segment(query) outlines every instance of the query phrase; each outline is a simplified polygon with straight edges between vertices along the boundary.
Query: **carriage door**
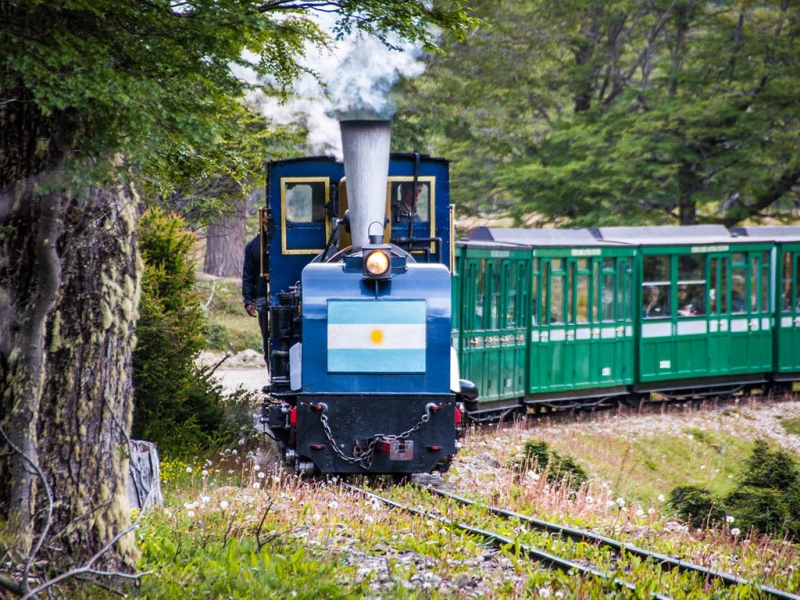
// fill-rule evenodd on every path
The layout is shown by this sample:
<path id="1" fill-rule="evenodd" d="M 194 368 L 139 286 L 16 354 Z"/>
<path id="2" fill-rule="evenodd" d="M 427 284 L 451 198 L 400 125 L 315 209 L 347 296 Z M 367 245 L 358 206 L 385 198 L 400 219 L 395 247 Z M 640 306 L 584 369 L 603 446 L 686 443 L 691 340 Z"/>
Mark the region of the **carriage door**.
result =
<path id="1" fill-rule="evenodd" d="M 513 258 L 500 261 L 502 290 L 499 298 L 500 312 L 500 361 L 501 367 L 499 395 L 500 399 L 517 398 L 524 396 L 524 369 L 526 354 L 526 317 L 528 278 L 527 261 Z"/>
<path id="2" fill-rule="evenodd" d="M 481 400 L 485 399 L 484 388 L 485 390 L 484 339 L 486 334 L 484 325 L 485 315 L 485 281 L 484 276 L 486 260 L 482 258 L 468 257 L 465 261 L 466 268 L 463 275 L 462 320 L 463 325 L 462 334 L 463 351 L 461 368 L 463 377 L 473 382 L 481 392 Z"/>
<path id="3" fill-rule="evenodd" d="M 726 375 L 729 368 L 729 359 L 731 351 L 729 334 L 730 328 L 730 316 L 728 312 L 728 291 L 730 272 L 730 254 L 711 254 L 707 255 L 708 265 L 707 271 L 708 277 L 708 370 L 710 375 Z"/>
<path id="4" fill-rule="evenodd" d="M 800 372 L 800 244 L 784 244 L 782 248 L 779 274 L 781 289 L 778 311 L 777 336 L 777 372 L 782 373 L 793 373 Z"/>
<path id="5" fill-rule="evenodd" d="M 330 184 L 328 178 L 299 177 L 295 178 L 285 177 L 281 181 L 282 251 L 283 255 L 300 254 L 316 255 L 324 250 L 331 225 L 326 218 L 326 207 L 330 193 Z"/>

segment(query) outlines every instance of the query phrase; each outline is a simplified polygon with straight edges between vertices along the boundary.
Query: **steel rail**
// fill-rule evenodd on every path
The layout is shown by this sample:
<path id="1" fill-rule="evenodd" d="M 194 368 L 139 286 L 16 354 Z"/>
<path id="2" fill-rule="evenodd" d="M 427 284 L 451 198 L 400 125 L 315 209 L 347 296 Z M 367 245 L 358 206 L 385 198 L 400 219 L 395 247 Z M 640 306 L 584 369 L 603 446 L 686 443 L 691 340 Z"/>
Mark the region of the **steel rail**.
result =
<path id="1" fill-rule="evenodd" d="M 532 525 L 538 529 L 559 534 L 575 541 L 592 541 L 604 546 L 611 547 L 619 553 L 627 553 L 646 560 L 655 560 L 665 571 L 677 569 L 681 572 L 690 572 L 719 580 L 728 586 L 740 585 L 744 586 L 757 585 L 762 592 L 774 598 L 782 600 L 800 600 L 800 596 L 771 587 L 755 583 L 743 578 L 656 552 L 649 551 L 628 543 L 619 541 L 584 529 L 570 527 L 545 521 L 511 511 L 483 504 L 438 488 L 419 485 L 417 486 L 439 496 L 449 498 L 461 503 L 480 507 L 490 513 L 508 518 L 516 518 Z"/>
<path id="2" fill-rule="evenodd" d="M 476 528 L 466 524 L 452 521 L 441 515 L 407 506 L 398 502 L 345 482 L 341 482 L 342 486 L 375 499 L 387 505 L 400 510 L 429 518 L 434 518 L 451 527 L 483 538 L 492 542 L 495 546 L 508 545 L 514 546 L 529 557 L 547 566 L 551 569 L 557 569 L 565 573 L 577 571 L 583 574 L 600 578 L 619 588 L 623 588 L 633 592 L 637 591 L 636 585 L 619 578 L 611 574 L 601 571 L 524 544 L 517 544 L 516 540 L 498 533 Z M 651 597 L 657 600 L 673 600 L 671 597 L 653 592 L 649 592 Z"/>

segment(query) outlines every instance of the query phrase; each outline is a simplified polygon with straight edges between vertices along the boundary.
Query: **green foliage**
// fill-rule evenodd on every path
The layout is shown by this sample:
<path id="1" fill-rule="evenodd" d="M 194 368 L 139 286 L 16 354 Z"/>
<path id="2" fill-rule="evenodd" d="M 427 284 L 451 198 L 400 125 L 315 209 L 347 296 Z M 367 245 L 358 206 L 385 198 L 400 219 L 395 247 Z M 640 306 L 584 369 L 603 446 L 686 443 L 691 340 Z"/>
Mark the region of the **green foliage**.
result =
<path id="1" fill-rule="evenodd" d="M 586 472 L 572 457 L 563 455 L 551 449 L 546 442 L 537 440 L 530 440 L 525 443 L 522 458 L 515 463 L 518 470 L 532 468 L 547 472 L 547 481 L 554 482 L 567 480 L 573 489 L 577 489 L 587 481 L 588 477 Z"/>
<path id="2" fill-rule="evenodd" d="M 226 417 L 224 389 L 212 378 L 210 369 L 195 367 L 194 360 L 204 345 L 204 321 L 198 295 L 194 288 L 195 274 L 191 253 L 195 238 L 185 227 L 183 219 L 155 208 L 144 213 L 140 221 L 139 245 L 145 265 L 139 321 L 137 327 L 138 344 L 134 353 L 134 376 L 135 398 L 133 436 L 155 442 L 163 453 L 190 451 L 222 437 L 235 434 L 242 422 L 231 423 Z M 246 397 L 227 401 L 232 406 L 250 402 Z"/>
<path id="3" fill-rule="evenodd" d="M 800 472 L 795 458 L 783 449 L 772 450 L 765 440 L 756 440 L 750 456 L 746 459 L 743 472 L 739 475 L 737 487 L 723 498 L 716 498 L 706 489 L 695 486 L 683 486 L 675 488 L 670 495 L 669 503 L 679 516 L 695 527 L 719 525 L 728 515 L 740 530 L 757 532 L 779 537 L 786 535 L 793 537 L 800 535 Z"/>
<path id="4" fill-rule="evenodd" d="M 800 169 L 795 148 L 800 122 L 790 91 L 800 80 L 800 54 L 796 35 L 788 24 L 800 17 L 800 6 L 787 3 L 655 3 L 642 0 L 616 0 L 599 4 L 576 0 L 562 2 L 477 0 L 470 5 L 485 24 L 474 30 L 467 43 L 445 37 L 443 56 L 432 57 L 426 74 L 404 84 L 405 97 L 395 129 L 407 138 L 425 140 L 428 151 L 453 159 L 453 198 L 462 210 L 506 210 L 521 224 L 535 214 L 539 221 L 567 225 L 690 223 L 705 220 L 729 224 L 750 218 L 792 215 Z"/>
<path id="5" fill-rule="evenodd" d="M 709 490 L 696 486 L 681 486 L 672 490 L 668 499 L 668 503 L 676 513 L 680 517 L 693 527 L 711 527 L 724 522 L 725 511 L 718 501 L 714 499 Z"/>
<path id="6" fill-rule="evenodd" d="M 791 418 L 787 419 L 783 419 L 780 421 L 782 426 L 786 433 L 796 435 L 800 435 L 800 418 Z"/>
<path id="7" fill-rule="evenodd" d="M 366 590 L 365 586 L 342 586 L 335 578 L 337 563 L 328 557 L 317 557 L 279 535 L 263 532 L 268 541 L 260 544 L 254 531 L 245 531 L 238 537 L 230 536 L 230 530 L 238 525 L 232 511 L 208 511 L 202 520 L 184 516 L 177 523 L 161 514 L 150 517 L 141 529 L 141 570 L 151 572 L 144 579 L 139 593 L 146 598 L 169 600 L 181 597 L 204 598 L 289 598 L 308 599 L 327 598 L 334 599 L 360 597 Z"/>

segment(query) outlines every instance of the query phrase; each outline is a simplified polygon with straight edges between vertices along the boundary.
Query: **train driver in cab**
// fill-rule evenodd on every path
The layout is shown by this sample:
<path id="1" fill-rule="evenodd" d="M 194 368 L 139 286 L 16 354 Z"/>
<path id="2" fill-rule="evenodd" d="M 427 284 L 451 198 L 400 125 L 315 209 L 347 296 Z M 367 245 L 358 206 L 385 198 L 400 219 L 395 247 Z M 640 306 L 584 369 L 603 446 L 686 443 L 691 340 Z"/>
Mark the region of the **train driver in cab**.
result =
<path id="1" fill-rule="evenodd" d="M 421 222 L 421 218 L 417 212 L 417 207 L 422 189 L 422 184 L 417 184 L 415 191 L 413 183 L 404 183 L 400 185 L 400 200 L 392 203 L 392 221 L 396 223 L 401 222 L 406 222 L 412 219 L 416 222 Z"/>

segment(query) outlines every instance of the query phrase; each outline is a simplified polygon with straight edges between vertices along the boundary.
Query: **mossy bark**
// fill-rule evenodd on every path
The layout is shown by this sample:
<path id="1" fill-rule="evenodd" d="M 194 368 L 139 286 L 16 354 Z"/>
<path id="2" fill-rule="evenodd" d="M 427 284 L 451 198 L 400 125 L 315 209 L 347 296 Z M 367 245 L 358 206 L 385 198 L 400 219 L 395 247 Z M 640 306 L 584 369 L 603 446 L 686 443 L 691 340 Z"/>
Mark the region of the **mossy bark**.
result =
<path id="1" fill-rule="evenodd" d="M 141 269 L 135 241 L 136 197 L 127 186 L 85 189 L 71 194 L 61 190 L 36 195 L 33 185 L 15 185 L 0 191 L 0 297 L 2 322 L 0 328 L 0 424 L 12 444 L 25 453 L 25 460 L 0 436 L 0 520 L 6 520 L 5 538 L 23 558 L 42 533 L 49 504 L 37 476 L 26 463 L 27 459 L 39 467 L 52 494 L 53 519 L 44 552 L 59 570 L 93 555 L 130 522 L 130 507 L 127 495 L 128 443 L 132 411 L 131 357 L 135 341 L 135 325 Z M 133 567 L 135 556 L 134 540 L 128 535 L 99 563 L 107 567 L 127 571 Z"/>

